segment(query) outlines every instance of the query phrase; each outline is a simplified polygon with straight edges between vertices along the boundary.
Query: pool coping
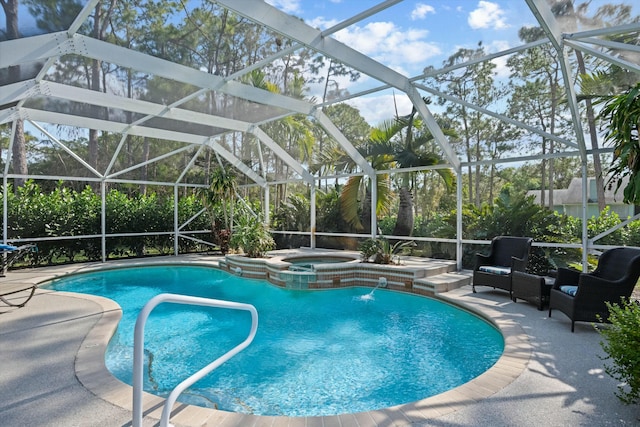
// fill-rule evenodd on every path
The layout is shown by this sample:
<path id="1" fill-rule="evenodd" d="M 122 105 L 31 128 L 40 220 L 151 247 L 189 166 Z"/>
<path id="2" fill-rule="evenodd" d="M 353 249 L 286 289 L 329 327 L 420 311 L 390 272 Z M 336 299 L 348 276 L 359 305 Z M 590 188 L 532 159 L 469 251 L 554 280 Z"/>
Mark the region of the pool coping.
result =
<path id="1" fill-rule="evenodd" d="M 360 426 L 397 425 L 433 419 L 470 406 L 496 393 L 510 384 L 524 372 L 532 356 L 532 349 L 528 336 L 517 322 L 503 318 L 499 312 L 489 307 L 458 302 L 438 293 L 435 298 L 475 313 L 498 328 L 503 336 L 505 345 L 503 353 L 496 363 L 481 375 L 464 384 L 440 394 L 413 402 L 377 410 L 328 416 L 288 417 L 284 416 L 265 416 L 237 413 L 185 404 L 177 402 L 172 409 L 171 423 L 184 426 L 197 425 L 244 426 L 248 425 L 293 426 Z M 84 339 L 78 350 L 75 361 L 76 376 L 82 385 L 98 397 L 119 407 L 132 411 L 133 389 L 113 376 L 106 367 L 104 357 L 107 346 L 116 329 L 123 312 L 117 303 L 106 298 L 68 292 L 60 292 L 63 294 L 92 301 L 103 309 L 100 318 Z M 165 399 L 145 392 L 142 399 L 144 416 L 160 420 Z M 217 268 L 212 261 L 208 263 L 186 261 L 173 263 L 201 264 Z M 130 267 L 155 264 L 143 261 L 125 264 Z M 85 268 L 84 272 L 93 270 Z"/>

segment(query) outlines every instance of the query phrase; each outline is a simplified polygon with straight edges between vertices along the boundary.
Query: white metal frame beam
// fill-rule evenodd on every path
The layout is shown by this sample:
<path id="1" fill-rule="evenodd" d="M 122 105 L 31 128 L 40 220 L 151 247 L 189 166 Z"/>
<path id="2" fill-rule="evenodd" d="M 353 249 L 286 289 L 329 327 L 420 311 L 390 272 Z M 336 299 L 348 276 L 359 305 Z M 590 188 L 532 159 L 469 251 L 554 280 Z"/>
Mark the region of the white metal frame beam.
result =
<path id="1" fill-rule="evenodd" d="M 47 54 L 37 49 L 29 49 L 33 45 L 27 44 L 20 49 L 32 53 L 24 56 L 23 62 L 43 59 L 54 53 L 56 44 L 64 46 L 64 49 L 58 49 L 56 53 L 62 51 L 101 60 L 173 80 L 198 86 L 206 90 L 214 90 L 247 100 L 284 109 L 288 114 L 299 113 L 309 115 L 314 112 L 315 106 L 305 101 L 298 100 L 232 81 L 144 54 L 79 35 L 68 38 L 62 32 L 44 37 L 47 42 L 39 45 L 46 46 Z M 43 82 L 37 83 L 32 80 L 11 85 L 6 88 L 0 88 L 0 98 L 3 104 L 27 99 L 35 95 L 51 96 L 78 102 L 125 110 L 147 115 L 151 117 L 160 117 L 218 127 L 229 130 L 248 132 L 256 127 L 252 123 L 176 108 L 172 108 L 147 101 L 142 101 L 60 84 L 53 82 Z M 140 126 L 134 125 L 124 126 L 103 124 L 99 129 L 133 135 Z M 289 155 L 284 161 L 299 172 L 305 168 Z M 271 140 L 273 144 L 267 143 L 279 157 L 287 153 L 274 147 L 278 145 Z M 64 122 L 69 125 L 78 125 L 75 120 L 70 118 Z M 57 116 L 56 123 L 62 124 L 58 113 L 50 113 Z M 147 129 L 144 136 L 150 136 Z M 213 149 L 219 144 L 212 144 Z M 303 177 L 306 173 L 300 172 Z M 161 138 L 157 135 L 152 137 Z"/>
<path id="2" fill-rule="evenodd" d="M 583 42 L 588 42 L 588 39 L 584 39 L 582 42 L 578 42 L 570 40 L 564 40 L 564 44 L 592 56 L 597 57 L 620 67 L 621 68 L 640 73 L 640 65 L 603 52 L 601 50 L 595 49 L 587 45 Z M 607 46 L 613 49 L 614 48 L 612 44 L 598 43 L 602 46 Z M 635 51 L 640 51 L 636 48 Z M 593 42 L 589 42 L 594 44 Z"/>
<path id="3" fill-rule="evenodd" d="M 577 97 L 574 85 L 575 81 L 571 71 L 568 55 L 563 43 L 562 33 L 559 25 L 556 19 L 553 15 L 547 3 L 543 0 L 526 0 L 527 4 L 551 42 L 558 54 L 558 58 L 563 78 L 567 101 L 572 117 L 582 164 L 582 238 L 583 254 L 582 259 L 583 269 L 587 268 L 588 233 L 587 230 L 587 203 L 588 199 L 587 194 L 587 151 L 580 113 L 578 109 Z"/>
<path id="4" fill-rule="evenodd" d="M 308 183 L 312 184 L 315 180 L 312 174 L 311 174 L 297 161 L 292 157 L 268 135 L 263 130 L 256 126 L 251 128 L 249 132 L 259 139 L 263 143 L 269 147 L 272 151 L 290 167 Z"/>
<path id="5" fill-rule="evenodd" d="M 21 118 L 32 121 L 100 130 L 102 131 L 121 134 L 127 132 L 131 135 L 182 142 L 194 145 L 206 145 L 213 149 L 221 155 L 235 167 L 255 182 L 262 186 L 266 185 L 265 180 L 249 168 L 239 159 L 219 144 L 212 142 L 210 137 L 206 137 L 159 129 L 140 126 L 131 127 L 127 124 L 111 122 L 109 121 L 76 116 L 39 110 L 22 108 L 20 111 Z"/>
<path id="6" fill-rule="evenodd" d="M 577 147 L 583 163 L 583 181 L 586 176 L 587 149 L 575 91 L 575 83 L 568 55 L 570 48 L 630 70 L 640 72 L 640 64 L 604 49 L 640 53 L 640 47 L 598 38 L 606 35 L 640 31 L 640 22 L 570 34 L 563 33 L 545 0 L 524 0 L 547 35 L 547 39 L 488 55 L 483 58 L 408 78 L 331 37 L 334 33 L 390 7 L 403 0 L 386 0 L 323 31 L 318 30 L 262 1 L 254 0 L 218 0 L 220 5 L 291 39 L 294 45 L 275 54 L 226 78 L 221 77 L 79 34 L 79 30 L 99 4 L 99 0 L 89 0 L 66 31 L 0 42 L 0 69 L 16 66 L 33 67 L 35 77 L 28 80 L 0 86 L 0 124 L 22 119 L 30 122 L 82 164 L 93 176 L 78 179 L 107 182 L 132 182 L 114 178 L 135 169 L 195 148 L 196 152 L 177 180 L 181 181 L 204 149 L 210 149 L 268 191 L 266 176 L 261 176 L 216 140 L 227 132 L 240 132 L 257 137 L 259 146 L 263 144 L 269 148 L 306 182 L 311 185 L 313 194 L 315 181 L 327 177 L 315 177 L 262 130 L 259 125 L 293 114 L 313 116 L 329 135 L 335 138 L 364 174 L 376 180 L 376 172 L 322 111 L 319 105 L 264 90 L 235 81 L 240 76 L 305 47 L 332 58 L 380 82 L 381 86 L 348 97 L 361 96 L 394 87 L 408 95 L 460 179 L 461 162 L 421 97 L 419 89 L 463 105 L 571 147 Z M 569 107 L 573 120 L 577 143 L 565 140 L 417 83 L 421 79 L 533 47 L 543 43 L 551 43 L 558 52 Z M 47 73 L 63 55 L 75 55 L 98 60 L 196 87 L 193 93 L 168 105 L 118 96 L 43 80 Z M 121 134 L 122 138 L 106 171 L 102 174 L 54 137 L 40 123 L 57 124 Z M 280 109 L 275 115 L 255 122 L 231 119 L 179 108 L 186 102 L 211 91 L 236 97 L 243 100 Z M 33 108 L 24 108 L 25 101 L 38 96 L 59 98 L 73 102 L 110 108 L 141 114 L 141 118 L 132 123 L 120 123 Z M 186 146 L 123 170 L 111 171 L 128 135 L 183 142 Z M 172 131 L 143 125 L 152 118 L 162 118 L 223 129 L 219 135 L 198 135 L 190 132 Z M 7 177 L 19 177 L 10 173 L 11 144 L 7 154 L 3 180 L 6 186 Z M 583 185 L 583 203 L 586 207 L 586 185 Z M 6 199 L 5 195 L 4 233 L 6 238 Z M 11 131 L 11 143 L 15 132 L 15 123 Z M 585 249 L 590 243 L 583 236 Z M 176 188 L 183 183 L 168 183 Z M 372 214 L 372 230 L 376 220 Z M 163 185 L 167 183 L 146 182 Z"/>
<path id="7" fill-rule="evenodd" d="M 419 84 L 415 85 L 420 89 L 447 100 L 464 106 L 518 127 L 539 135 L 547 139 L 553 140 L 569 147 L 578 148 L 577 144 L 556 135 L 551 134 L 542 130 L 510 118 L 502 114 L 500 114 L 466 101 L 454 96 L 446 94 L 438 90 Z"/>
<path id="8" fill-rule="evenodd" d="M 406 93 L 412 101 L 422 116 L 428 128 L 444 151 L 448 161 L 452 164 L 455 169 L 459 168 L 459 160 L 442 131 L 432 117 L 427 107 L 419 96 L 415 98 L 414 88 L 408 78 L 365 55 L 326 35 L 296 18 L 287 14 L 264 2 L 258 2 L 250 0 L 218 0 L 217 2 L 226 8 L 261 24 L 326 56 L 331 57 L 373 78 L 385 83 Z"/>

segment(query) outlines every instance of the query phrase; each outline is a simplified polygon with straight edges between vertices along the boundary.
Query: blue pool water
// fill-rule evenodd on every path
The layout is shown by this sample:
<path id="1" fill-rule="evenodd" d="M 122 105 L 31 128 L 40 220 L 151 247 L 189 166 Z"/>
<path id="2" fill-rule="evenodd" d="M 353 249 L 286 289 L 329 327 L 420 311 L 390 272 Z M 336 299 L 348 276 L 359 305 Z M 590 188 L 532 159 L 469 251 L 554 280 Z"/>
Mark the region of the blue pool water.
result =
<path id="1" fill-rule="evenodd" d="M 263 281 L 235 277 L 217 269 L 170 265 L 102 271 L 55 280 L 48 288 L 103 296 L 114 300 L 123 308 L 123 318 L 105 356 L 107 367 L 120 380 L 132 384 L 133 327 L 139 311 L 148 300 L 159 293 L 177 293 L 253 304 L 259 312 L 259 325 L 255 340 L 248 348 L 197 383 L 179 398 L 183 402 L 231 411 L 261 415 L 311 416 L 366 411 L 414 401 L 437 394 L 469 381 L 491 367 L 501 355 L 504 345 L 501 334 L 488 323 L 469 313 L 433 299 L 378 289 L 371 299 L 364 298 L 372 289 L 359 287 L 318 291 L 301 291 L 282 289 Z M 145 390 L 165 397 L 180 382 L 245 339 L 251 324 L 250 314 L 216 308 L 194 307 L 175 304 L 161 304 L 152 313 L 145 329 Z"/>

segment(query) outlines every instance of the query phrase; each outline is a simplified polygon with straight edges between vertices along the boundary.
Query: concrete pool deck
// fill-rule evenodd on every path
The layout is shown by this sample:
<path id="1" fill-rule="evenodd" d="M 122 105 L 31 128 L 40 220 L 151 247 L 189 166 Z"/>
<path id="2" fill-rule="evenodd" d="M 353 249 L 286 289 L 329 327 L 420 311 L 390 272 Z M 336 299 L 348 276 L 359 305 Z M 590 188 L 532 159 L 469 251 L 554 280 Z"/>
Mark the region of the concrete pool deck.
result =
<path id="1" fill-rule="evenodd" d="M 482 289 L 473 295 L 470 285 L 439 295 L 485 314 L 498 324 L 506 338 L 505 354 L 491 370 L 461 387 L 424 400 L 379 411 L 330 417 L 260 417 L 230 413 L 178 404 L 171 421 L 176 426 L 380 426 L 576 426 L 639 425 L 640 407 L 623 405 L 614 395 L 617 383 L 604 373 L 600 336 L 589 323 L 577 323 L 575 333 L 570 333 L 570 321 L 559 311 L 549 320 L 546 311 L 538 311 L 534 305 L 524 302 L 513 303 L 505 292 Z M 25 307 L 16 309 L 0 305 L 0 419 L 3 426 L 131 426 L 131 388 L 112 377 L 105 369 L 102 354 L 120 315 L 120 308 L 109 300 L 41 289 Z M 87 264 L 11 271 L 1 282 L 37 283 L 58 276 L 104 267 L 104 263 Z M 205 255 L 134 260 L 122 264 L 133 266 L 154 262 L 217 263 L 217 258 Z M 161 413 L 163 399 L 148 396 L 145 400 L 145 426 L 156 425 Z M 121 264 L 111 261 L 105 265 L 109 268 Z"/>

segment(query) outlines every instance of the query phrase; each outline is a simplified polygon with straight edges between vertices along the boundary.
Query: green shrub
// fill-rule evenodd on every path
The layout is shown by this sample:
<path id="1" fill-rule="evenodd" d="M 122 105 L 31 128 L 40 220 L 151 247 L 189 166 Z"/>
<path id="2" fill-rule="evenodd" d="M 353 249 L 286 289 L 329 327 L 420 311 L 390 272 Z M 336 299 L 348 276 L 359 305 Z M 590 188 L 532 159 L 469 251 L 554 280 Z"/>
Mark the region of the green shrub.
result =
<path id="1" fill-rule="evenodd" d="M 599 333 L 607 340 L 600 343 L 603 349 L 608 355 L 604 360 L 610 360 L 613 364 L 605 366 L 605 372 L 613 378 L 621 382 L 615 395 L 626 404 L 630 404 L 640 402 L 640 305 L 637 301 L 624 300 L 620 305 L 607 303 L 610 314 L 609 319 L 610 327 L 598 328 Z"/>
<path id="2" fill-rule="evenodd" d="M 235 221 L 235 225 L 230 240 L 230 247 L 236 250 L 242 250 L 248 256 L 252 258 L 264 257 L 267 252 L 275 248 L 275 242 L 271 234 L 267 225 L 263 222 L 261 218 L 245 213 L 238 216 Z"/>
<path id="3" fill-rule="evenodd" d="M 592 238 L 620 224 L 621 222 L 620 218 L 616 212 L 612 211 L 608 205 L 604 210 L 600 212 L 599 216 L 593 216 L 587 220 L 587 227 L 588 237 Z M 626 240 L 625 228 L 618 228 L 618 229 L 599 239 L 596 243 L 598 244 L 619 245 L 623 245 Z"/>
<path id="4" fill-rule="evenodd" d="M 310 204 L 308 194 L 298 194 L 289 195 L 286 202 L 281 204 L 271 217 L 272 226 L 274 230 L 287 231 L 298 231 L 305 232 L 310 230 Z M 325 204 L 320 200 L 328 200 L 322 198 L 319 193 L 317 211 L 317 229 L 320 231 L 327 231 L 331 232 L 336 231 L 328 226 L 331 221 L 325 218 L 332 217 L 335 227 L 335 218 L 339 217 L 339 213 L 335 213 L 331 215 L 324 214 Z M 291 234 L 277 234 L 275 238 L 278 248 L 291 248 L 303 246 L 307 240 L 306 236 Z"/>
<path id="5" fill-rule="evenodd" d="M 627 240 L 626 244 L 630 246 L 636 246 L 640 247 L 640 220 L 634 220 L 629 223 L 627 227 Z"/>

